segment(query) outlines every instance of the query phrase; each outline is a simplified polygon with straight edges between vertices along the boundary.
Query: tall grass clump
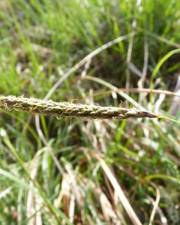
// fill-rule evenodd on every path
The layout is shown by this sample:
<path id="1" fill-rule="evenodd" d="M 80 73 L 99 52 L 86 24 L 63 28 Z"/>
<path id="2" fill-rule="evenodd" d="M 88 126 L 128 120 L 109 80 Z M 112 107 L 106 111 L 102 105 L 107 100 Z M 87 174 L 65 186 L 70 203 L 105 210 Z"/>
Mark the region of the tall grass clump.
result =
<path id="1" fill-rule="evenodd" d="M 126 120 L 110 119 L 65 118 L 58 116 L 49 116 L 5 110 L 0 113 L 0 224 L 36 225 L 47 224 L 168 224 L 176 225 L 180 223 L 180 165 L 179 161 L 180 153 L 180 67 L 179 63 L 180 55 L 180 1 L 174 0 L 165 1 L 107 0 L 36 0 L 0 0 L 0 95 L 5 96 L 13 95 L 25 98 L 35 98 L 73 104 L 79 104 L 114 107 L 133 108 L 154 113 L 161 116 L 155 119 L 141 118 L 130 118 Z"/>

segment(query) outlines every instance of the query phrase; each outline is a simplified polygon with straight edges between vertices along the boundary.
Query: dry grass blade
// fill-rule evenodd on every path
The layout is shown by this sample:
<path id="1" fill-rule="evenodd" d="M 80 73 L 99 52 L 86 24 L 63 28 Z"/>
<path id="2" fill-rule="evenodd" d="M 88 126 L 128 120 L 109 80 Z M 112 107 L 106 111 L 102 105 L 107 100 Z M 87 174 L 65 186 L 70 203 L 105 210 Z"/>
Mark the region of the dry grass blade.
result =
<path id="1" fill-rule="evenodd" d="M 141 105 L 128 95 L 122 91 L 118 91 L 120 90 L 115 86 L 107 82 L 106 81 L 96 77 L 86 76 L 84 79 L 90 80 L 100 84 L 108 88 L 112 91 L 119 94 L 122 97 L 132 104 L 132 105 L 141 110 L 145 110 L 145 108 L 141 106 Z"/>
<path id="2" fill-rule="evenodd" d="M 160 192 L 158 188 L 154 185 L 152 186 L 155 186 L 156 190 L 156 201 L 154 202 L 153 203 L 154 206 L 150 217 L 149 225 L 153 225 L 153 221 L 158 207 L 160 199 Z"/>
<path id="3" fill-rule="evenodd" d="M 130 89 L 124 88 L 120 88 L 117 90 L 124 92 L 139 93 L 155 94 L 163 94 L 169 96 L 175 96 L 180 97 L 180 94 L 177 92 L 173 92 L 166 90 L 153 89 L 143 88 L 128 88 Z"/>
<path id="4" fill-rule="evenodd" d="M 73 195 L 71 187 L 72 185 L 71 179 L 68 173 L 64 173 L 63 176 L 61 187 L 61 189 L 58 197 L 55 201 L 55 203 L 54 203 L 56 208 L 61 208 L 63 205 L 63 210 L 66 216 L 69 217 L 71 222 L 73 223 L 74 218 L 75 202 L 74 193 Z"/>
<path id="5" fill-rule="evenodd" d="M 10 195 L 10 193 L 12 189 L 12 187 L 10 187 L 2 191 L 0 191 L 0 199 L 5 198 L 9 193 Z"/>
<path id="6" fill-rule="evenodd" d="M 41 211 L 38 210 L 42 207 L 42 205 L 41 200 L 39 196 L 31 189 L 28 191 L 27 200 L 27 218 L 30 218 L 27 224 L 30 225 L 34 225 L 34 224 L 38 225 L 42 225 L 42 222 Z M 38 157 L 33 160 L 31 165 L 30 166 L 30 171 L 31 171 L 30 175 L 32 180 L 34 180 L 36 178 L 37 174 L 39 158 Z M 33 187 L 33 184 L 30 180 L 30 186 Z"/>
<path id="7" fill-rule="evenodd" d="M 75 72 L 80 68 L 86 63 L 89 61 L 91 61 L 91 59 L 103 51 L 107 49 L 116 44 L 120 43 L 122 41 L 127 39 L 132 36 L 131 32 L 130 34 L 122 36 L 119 37 L 107 43 L 106 43 L 93 51 L 86 56 L 80 61 L 71 68 L 68 72 L 63 75 L 61 79 L 59 79 L 49 91 L 45 98 L 46 100 L 50 98 L 55 91 L 69 76 Z"/>
<path id="8" fill-rule="evenodd" d="M 115 177 L 112 173 L 110 169 L 106 164 L 104 160 L 99 157 L 98 158 L 98 159 L 102 168 L 104 172 L 108 178 L 114 189 L 118 196 L 119 200 L 123 206 L 126 212 L 134 225 L 142 225 L 142 224 L 134 211 L 125 195 L 122 189 L 117 181 Z"/>
<path id="9" fill-rule="evenodd" d="M 99 190 L 97 190 L 97 191 L 99 195 L 99 199 L 101 206 L 103 214 L 103 215 L 106 221 L 110 223 L 112 220 L 112 223 L 117 225 L 121 225 L 121 221 L 118 221 L 117 215 L 115 213 L 110 202 L 107 197 L 104 193 L 103 191 Z"/>

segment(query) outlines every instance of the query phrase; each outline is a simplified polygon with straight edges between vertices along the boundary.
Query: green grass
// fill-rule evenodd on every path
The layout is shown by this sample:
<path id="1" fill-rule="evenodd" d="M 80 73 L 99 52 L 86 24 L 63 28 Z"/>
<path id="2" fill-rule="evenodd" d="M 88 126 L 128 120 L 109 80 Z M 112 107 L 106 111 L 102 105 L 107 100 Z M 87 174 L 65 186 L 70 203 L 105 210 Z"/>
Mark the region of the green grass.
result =
<path id="1" fill-rule="evenodd" d="M 164 119 L 156 120 L 141 119 L 121 121 L 113 120 L 90 120 L 74 118 L 69 119 L 40 116 L 39 124 L 34 115 L 7 111 L 0 114 L 0 224 L 16 224 L 20 225 L 29 224 L 121 224 L 127 225 L 132 223 L 123 205 L 124 201 L 119 194 L 119 187 L 123 189 L 124 194 L 142 224 L 156 224 L 162 224 L 164 219 L 169 224 L 175 225 L 180 223 L 180 165 L 179 161 L 180 153 L 180 125 Z M 65 79 L 51 96 L 53 100 L 118 106 L 135 104 L 165 116 L 172 117 L 178 122 L 180 118 L 179 98 L 155 94 L 131 93 L 121 94 L 114 88 L 137 87 L 151 88 L 174 91 L 179 78 L 180 66 L 179 62 L 180 56 L 180 2 L 176 0 L 144 0 L 139 7 L 137 1 L 103 0 L 36 0 L 0 0 L 0 94 L 31 96 L 39 98 L 44 98 L 58 80 L 85 56 L 106 43 L 124 35 L 131 34 L 131 36 L 96 55 L 89 63 L 82 66 Z M 153 219 L 152 212 L 156 199 L 158 205 Z M 111 170 L 112 174 L 108 173 L 102 162 Z M 146 76 L 140 84 L 140 74 Z M 111 183 L 114 177 L 118 183 Z"/>

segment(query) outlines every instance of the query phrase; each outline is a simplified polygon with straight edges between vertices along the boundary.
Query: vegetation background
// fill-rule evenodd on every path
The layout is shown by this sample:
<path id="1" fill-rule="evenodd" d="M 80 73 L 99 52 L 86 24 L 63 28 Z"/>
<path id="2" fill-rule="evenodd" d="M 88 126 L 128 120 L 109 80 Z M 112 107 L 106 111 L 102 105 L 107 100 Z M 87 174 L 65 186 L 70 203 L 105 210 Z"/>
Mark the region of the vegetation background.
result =
<path id="1" fill-rule="evenodd" d="M 165 224 L 180 225 L 180 126 L 178 122 L 180 117 L 180 98 L 178 97 L 180 89 L 180 1 L 175 0 L 37 0 L 0 0 L 0 94 L 43 98 L 63 101 L 112 106 L 140 107 L 174 119 L 174 122 L 164 119 L 130 119 L 122 121 L 114 120 L 96 120 L 73 118 L 60 118 L 30 115 L 25 113 L 0 111 L 0 224 L 36 225 L 49 224 Z M 157 90 L 165 90 L 158 93 L 148 92 L 149 88 Z M 80 61 L 89 54 L 85 60 Z"/>

